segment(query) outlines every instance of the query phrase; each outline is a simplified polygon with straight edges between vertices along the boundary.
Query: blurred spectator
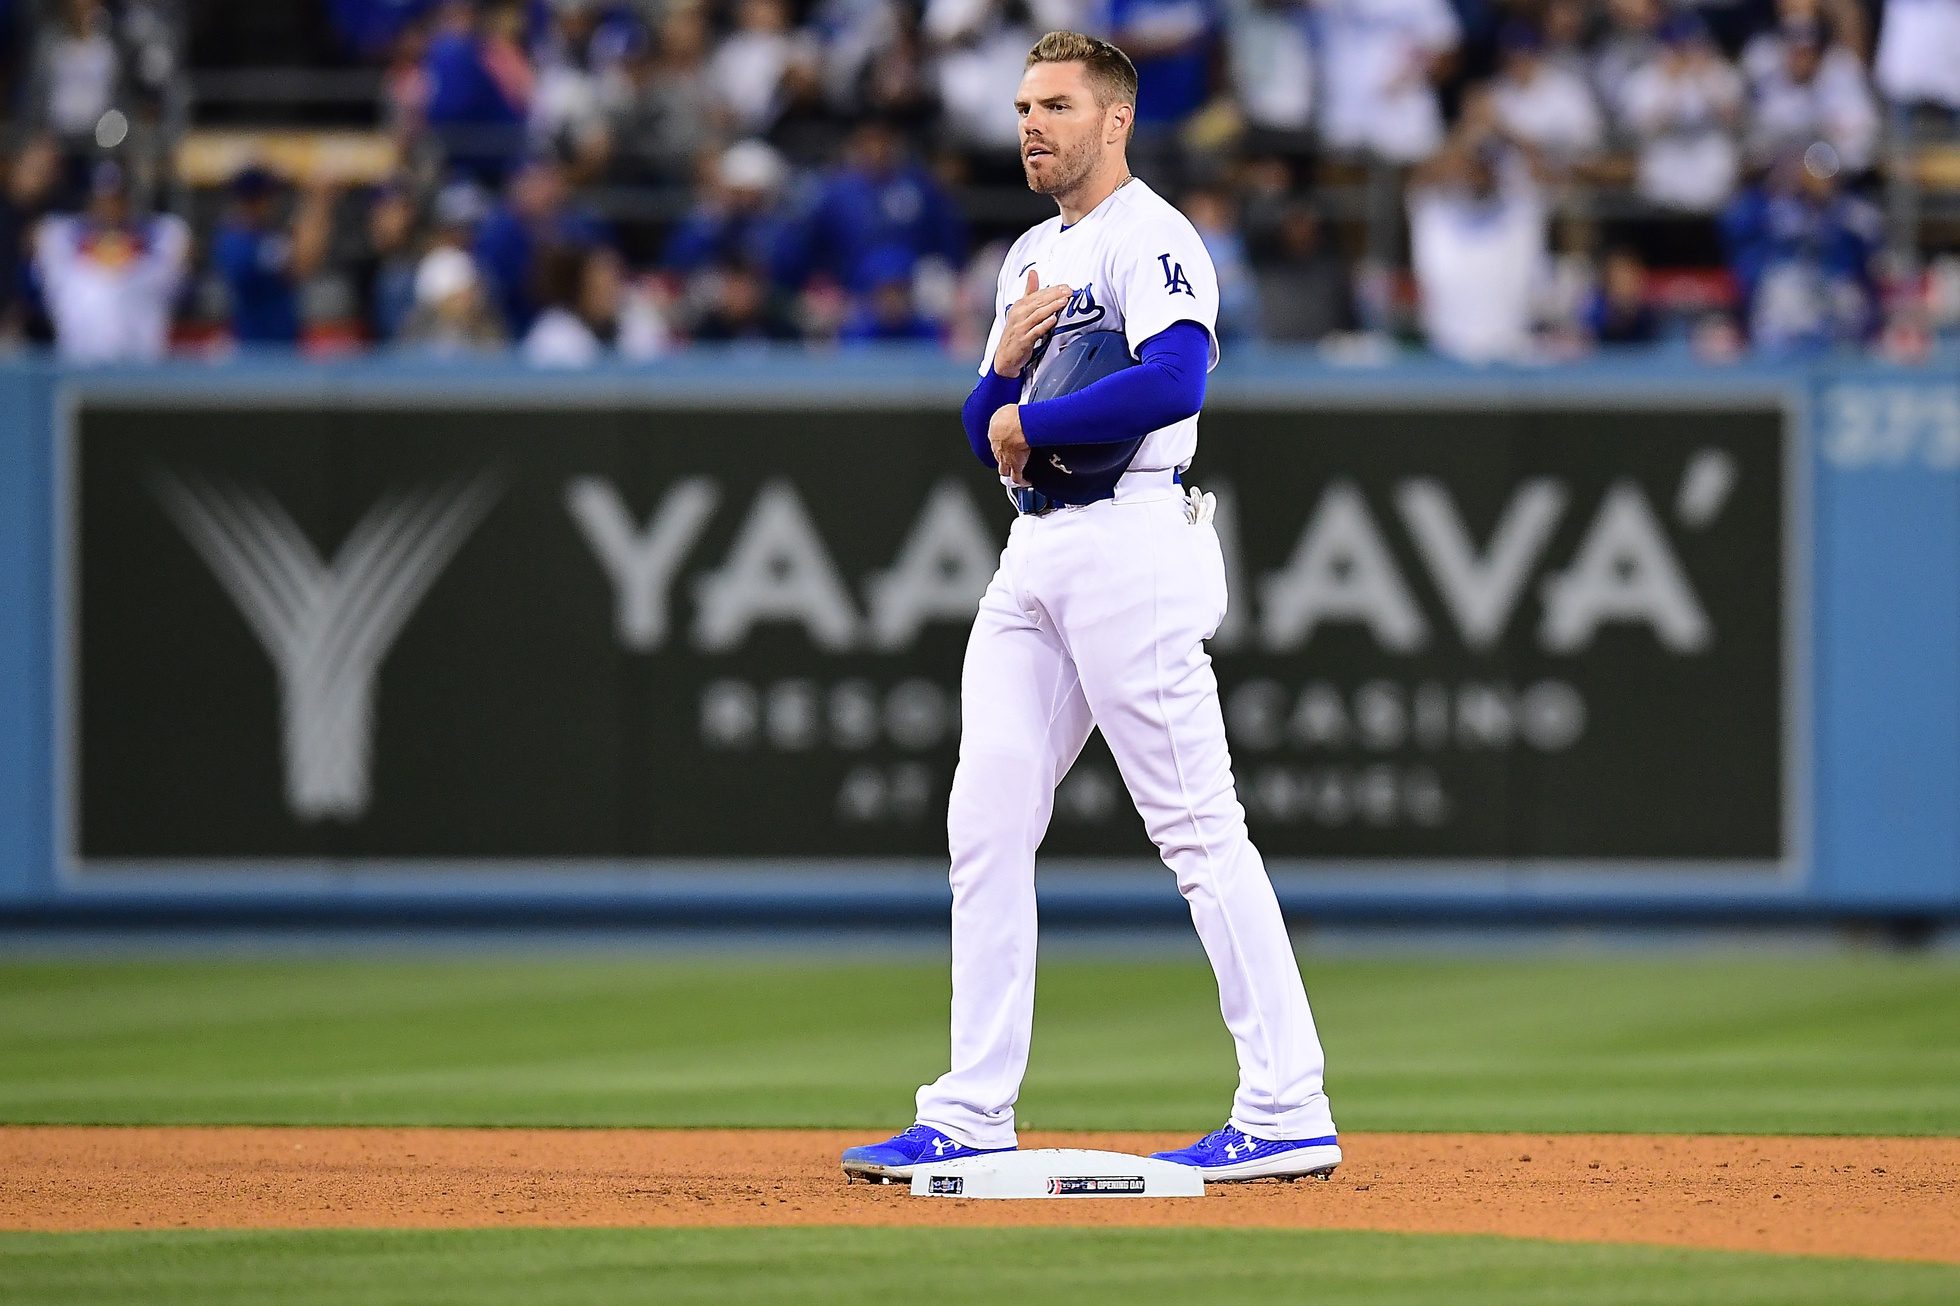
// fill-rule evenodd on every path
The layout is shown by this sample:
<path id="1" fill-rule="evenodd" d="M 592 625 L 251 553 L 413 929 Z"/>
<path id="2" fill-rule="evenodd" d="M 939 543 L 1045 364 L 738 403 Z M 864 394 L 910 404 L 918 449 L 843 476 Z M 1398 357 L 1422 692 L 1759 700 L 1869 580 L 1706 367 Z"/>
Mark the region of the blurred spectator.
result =
<path id="1" fill-rule="evenodd" d="M 1216 326 L 1221 341 L 1255 339 L 1259 329 L 1258 289 L 1250 265 L 1231 198 L 1219 188 L 1202 188 L 1187 192 L 1180 207 L 1193 225 L 1213 263 L 1216 272 L 1219 300 Z"/>
<path id="2" fill-rule="evenodd" d="M 846 100 L 858 114 L 870 114 L 906 124 L 913 131 L 924 133 L 939 123 L 939 98 L 933 94 L 933 83 L 924 38 L 909 6 L 889 7 L 892 15 L 892 39 L 878 49 L 878 57 L 866 64 Z"/>
<path id="3" fill-rule="evenodd" d="M 941 325 L 920 311 L 915 301 L 910 273 L 902 260 L 887 256 L 874 273 L 872 288 L 845 322 L 840 333 L 841 341 L 852 344 L 905 342 L 912 343 L 936 342 L 942 336 Z"/>
<path id="4" fill-rule="evenodd" d="M 502 349 L 508 338 L 485 294 L 484 282 L 473 259 L 464 251 L 448 246 L 438 246 L 425 255 L 418 266 L 415 284 L 415 303 L 397 339 L 406 347 L 438 357 L 456 357 Z"/>
<path id="5" fill-rule="evenodd" d="M 1225 0 L 1225 31 L 1233 89 L 1256 143 L 1296 153 L 1303 152 L 1312 120 L 1316 92 L 1315 53 L 1309 33 L 1309 0 Z"/>
<path id="6" fill-rule="evenodd" d="M 118 38 L 122 50 L 125 86 L 128 93 L 122 106 L 132 118 L 142 115 L 156 116 L 179 74 L 184 30 L 179 11 L 179 0 L 124 0 L 116 7 L 120 17 Z"/>
<path id="7" fill-rule="evenodd" d="M 812 49 L 798 52 L 783 72 L 780 107 L 768 135 L 769 142 L 796 166 L 807 168 L 821 167 L 829 163 L 836 153 L 837 147 L 850 130 L 852 115 L 837 108 L 825 93 L 819 57 Z"/>
<path id="8" fill-rule="evenodd" d="M 890 40 L 877 51 L 877 57 L 867 63 L 847 100 L 858 114 L 878 116 L 906 124 L 910 130 L 923 133 L 936 127 L 940 109 L 934 93 L 925 40 L 909 6 L 891 5 L 892 22 Z"/>
<path id="9" fill-rule="evenodd" d="M 1748 335 L 1757 347 L 1774 352 L 1797 352 L 1868 341 L 1880 325 L 1875 261 L 1882 239 L 1882 216 L 1867 202 L 1842 190 L 1835 150 L 1819 141 L 1800 153 L 1785 154 L 1762 184 L 1749 188 L 1731 204 L 1723 220 L 1734 272 L 1741 290 Z"/>
<path id="10" fill-rule="evenodd" d="M 1648 300 L 1645 268 L 1636 252 L 1626 247 L 1616 247 L 1607 253 L 1602 263 L 1599 282 L 1585 310 L 1585 329 L 1593 342 L 1606 345 L 1650 345 L 1660 338 L 1659 319 Z"/>
<path id="11" fill-rule="evenodd" d="M 469 252 L 475 249 L 479 233 L 492 208 L 490 197 L 479 185 L 466 179 L 456 179 L 443 186 L 436 194 L 433 204 L 430 246 L 446 245 Z"/>
<path id="12" fill-rule="evenodd" d="M 1776 58 L 1752 69 L 1752 98 L 1749 143 L 1753 157 L 1765 162 L 1819 139 L 1831 142 L 1847 171 L 1858 175 L 1873 166 L 1880 122 L 1861 60 L 1842 44 L 1826 44 L 1820 27 L 1802 25 L 1784 27 L 1769 48 Z"/>
<path id="13" fill-rule="evenodd" d="M 517 144 L 531 93 L 531 73 L 516 42 L 512 24 L 521 21 L 521 10 L 513 4 L 493 4 L 484 15 L 471 0 L 443 0 L 422 59 L 426 100 L 422 118 L 446 147 L 450 165 L 489 181 L 498 178 Z"/>
<path id="14" fill-rule="evenodd" d="M 536 98 L 538 86 L 537 71 L 528 49 L 534 17 L 548 0 L 470 0 L 481 14 L 478 54 L 484 69 L 503 97 L 521 117 L 527 115 Z"/>
<path id="15" fill-rule="evenodd" d="M 46 325 L 33 292 L 31 270 L 34 232 L 52 205 L 61 163 L 59 148 L 51 135 L 27 139 L 7 163 L 4 179 L 0 179 L 0 342 L 10 344 L 18 341 L 47 338 Z"/>
<path id="16" fill-rule="evenodd" d="M 897 250 L 911 271 L 927 260 L 940 260 L 948 270 L 958 268 L 966 247 L 965 227 L 954 204 L 933 174 L 909 157 L 902 137 L 891 122 L 875 117 L 862 122 L 850 137 L 841 164 L 824 180 L 814 205 L 797 225 L 790 256 L 794 282 L 800 283 L 818 273 L 855 292 L 869 291 L 871 260 Z"/>
<path id="17" fill-rule="evenodd" d="M 1543 60 L 1575 77 L 1590 91 L 1597 112 L 1597 92 L 1592 79 L 1592 63 L 1587 47 L 1590 16 L 1587 0 L 1547 0 L 1541 12 L 1539 29 L 1543 38 Z"/>
<path id="18" fill-rule="evenodd" d="M 1585 352 L 1592 342 L 1586 318 L 1600 284 L 1599 231 L 1593 223 L 1574 212 L 1557 213 L 1550 223 L 1550 248 L 1545 277 L 1534 296 L 1534 315 L 1540 331 L 1538 343 L 1550 357 L 1573 356 Z"/>
<path id="19" fill-rule="evenodd" d="M 1659 35 L 1664 16 L 1661 0 L 1607 0 L 1608 27 L 1590 66 L 1593 87 L 1610 114 L 1616 116 L 1625 114 L 1627 84 L 1635 72 L 1658 59 L 1663 50 Z"/>
<path id="20" fill-rule="evenodd" d="M 408 28 L 435 6 L 438 0 L 328 0 L 329 13 L 335 29 L 353 52 L 376 61 L 386 55 Z"/>
<path id="21" fill-rule="evenodd" d="M 761 134 L 774 121 L 782 78 L 800 42 L 790 27 L 790 15 L 784 0 L 735 0 L 736 29 L 721 41 L 708 62 L 707 76 L 710 87 L 731 118 L 732 128 L 741 134 Z"/>
<path id="22" fill-rule="evenodd" d="M 708 29 L 699 8 L 676 7 L 665 14 L 654 41 L 630 45 L 621 61 L 608 74 L 602 88 L 607 134 L 615 175 L 624 180 L 673 182 L 691 180 L 695 157 L 709 150 L 721 134 L 722 122 L 706 72 Z"/>
<path id="23" fill-rule="evenodd" d="M 966 340 L 992 320 L 992 268 L 965 289 L 968 212 L 987 238 L 1016 230 L 1026 197 L 1010 93 L 1038 33 L 1061 27 L 1110 33 L 1142 67 L 1138 170 L 1181 192 L 1221 275 L 1221 334 L 1312 341 L 1363 320 L 1371 331 L 1395 328 L 1399 193 L 1405 202 L 1425 325 L 1438 347 L 1459 357 L 1510 357 L 1652 338 L 1659 325 L 1644 299 L 1644 262 L 1667 267 L 1752 266 L 1748 330 L 1775 349 L 1819 337 L 1798 328 L 1816 260 L 1769 254 L 1767 231 L 1859 229 L 1859 210 L 1767 185 L 1719 226 L 1742 169 L 1827 143 L 1837 192 L 1878 166 L 1881 117 L 1865 55 L 1878 33 L 1877 80 L 1900 102 L 1960 116 L 1960 0 L 719 0 L 336 0 L 261 13 L 245 0 L 0 0 L 25 5 L 15 103 L 78 163 L 111 133 L 141 134 L 183 31 L 232 33 L 215 67 L 298 67 L 335 39 L 381 72 L 404 181 L 371 194 L 342 244 L 345 278 L 323 277 L 329 222 L 309 195 L 292 209 L 249 173 L 201 240 L 231 298 L 234 335 L 252 343 L 297 341 L 305 305 L 328 315 L 343 280 L 375 340 L 414 331 L 440 349 L 485 342 L 472 320 L 487 308 L 528 353 L 552 358 L 666 349 L 670 316 L 704 339 Z M 44 144 L 27 153 L 0 187 L 0 251 L 19 248 L 45 205 L 56 156 Z M 1937 252 L 1945 211 L 1887 175 L 1888 212 L 1925 257 Z M 1517 290 L 1542 273 L 1546 200 L 1534 188 L 1557 179 L 1559 212 L 1583 229 L 1534 296 Z M 32 277 L 0 287 L 0 339 L 49 331 Z M 657 275 L 636 283 L 585 199 L 596 184 L 630 258 L 660 254 Z M 282 99 L 278 119 L 306 128 L 346 120 L 348 111 Z M 1844 338 L 1845 277 L 1830 272 L 1831 339 Z M 1595 260 L 1602 233 L 1583 213 L 1638 249 Z M 447 186 L 421 211 L 436 176 L 473 178 L 477 188 Z M 1401 169 L 1435 155 L 1453 141 L 1402 193 Z M 1328 185 L 1324 219 L 1300 194 Z M 1631 170 L 1644 204 L 1617 193 Z M 1354 168 L 1354 154 L 1397 166 Z"/>
<path id="24" fill-rule="evenodd" d="M 935 51 L 936 86 L 950 140 L 959 147 L 1011 159 L 1015 173 L 1019 171 L 1018 152 L 1019 124 L 1011 90 L 1019 83 L 1027 53 L 1039 38 L 1027 0 L 927 0 L 922 21 L 924 33 Z"/>
<path id="25" fill-rule="evenodd" d="M 232 211 L 216 230 L 211 258 L 228 291 L 233 339 L 245 345 L 296 345 L 300 338 L 299 291 L 324 265 L 331 237 L 335 197 L 332 187 L 315 183 L 304 188 L 288 225 L 279 223 L 276 209 L 280 196 L 278 179 L 262 167 L 249 166 L 232 180 Z"/>
<path id="26" fill-rule="evenodd" d="M 834 106 L 844 110 L 864 105 L 866 85 L 880 63 L 891 59 L 921 5 L 897 3 L 893 0 L 815 0 L 807 6 L 804 24 L 814 37 L 823 96 Z"/>
<path id="27" fill-rule="evenodd" d="M 1217 0 L 1108 0 L 1108 21 L 1112 31 L 1110 39 L 1128 54 L 1139 72 L 1135 123 L 1140 133 L 1175 127 L 1209 100 L 1212 52 L 1220 16 Z"/>
<path id="28" fill-rule="evenodd" d="M 533 366 L 584 367 L 610 356 L 640 361 L 668 351 L 672 345 L 671 333 L 649 297 L 629 285 L 624 262 L 617 252 L 607 247 L 562 247 L 547 251 L 540 263 L 540 302 L 545 306 L 522 343 L 523 355 Z"/>
<path id="29" fill-rule="evenodd" d="M 1429 156 L 1443 139 L 1443 121 L 1436 87 L 1451 70 L 1462 29 L 1447 0 L 1321 0 L 1321 84 L 1324 88 L 1322 132 L 1329 145 L 1338 150 L 1371 152 L 1393 162 L 1409 163 Z"/>
<path id="30" fill-rule="evenodd" d="M 35 238 L 34 272 L 54 328 L 57 351 L 63 359 L 80 362 L 160 359 L 167 349 L 174 306 L 185 279 L 190 241 L 185 223 L 171 214 L 136 216 L 121 167 L 103 162 L 93 172 L 87 208 L 84 214 L 52 216 L 42 222 Z"/>
<path id="31" fill-rule="evenodd" d="M 694 340 L 705 343 L 788 342 L 799 339 L 799 332 L 782 310 L 763 278 L 742 263 L 730 262 L 707 279 L 708 302 L 695 321 L 692 333 Z"/>
<path id="32" fill-rule="evenodd" d="M 949 347 L 957 357 L 983 349 L 997 311 L 998 277 L 1009 248 L 1008 238 L 1002 236 L 985 243 L 975 251 L 958 277 L 950 309 Z"/>
<path id="33" fill-rule="evenodd" d="M 1467 99 L 1461 121 L 1444 149 L 1415 171 L 1408 198 L 1412 257 L 1419 299 L 1419 318 L 1431 347 L 1445 356 L 1472 362 L 1522 359 L 1530 353 L 1535 299 L 1548 261 L 1546 211 L 1521 157 L 1504 143 L 1491 101 L 1482 95 Z"/>
<path id="34" fill-rule="evenodd" d="M 489 282 L 490 300 L 503 319 L 507 331 L 517 336 L 528 330 L 536 311 L 532 290 L 535 283 L 537 249 L 550 245 L 590 245 L 604 242 L 605 232 L 598 220 L 573 203 L 564 167 L 552 158 L 538 158 L 524 163 L 509 181 L 504 200 L 488 215 L 477 234 L 473 251 L 478 267 Z"/>
<path id="35" fill-rule="evenodd" d="M 415 302 L 415 281 L 420 258 L 416 242 L 417 211 L 414 199 L 403 184 L 393 182 L 378 189 L 370 202 L 362 250 L 349 269 L 364 326 L 372 340 L 389 341 L 396 337 Z"/>
<path id="36" fill-rule="evenodd" d="M 797 276 L 792 261 L 792 224 L 781 197 L 788 174 L 779 155 L 769 145 L 754 140 L 738 142 L 723 153 L 715 168 L 711 187 L 671 235 L 662 262 L 671 270 L 688 276 L 734 261 L 757 270 L 780 288 L 793 289 Z"/>
<path id="37" fill-rule="evenodd" d="M 1876 61 L 1876 80 L 1888 100 L 1899 106 L 1932 105 L 1960 115 L 1960 34 L 1960 0 L 1884 0 Z"/>
<path id="38" fill-rule="evenodd" d="M 1297 161 L 1280 152 L 1258 154 L 1247 159 L 1235 178 L 1243 225 L 1255 252 L 1255 261 L 1262 259 L 1273 246 L 1273 236 L 1286 213 L 1297 204 L 1301 185 L 1297 175 L 1304 170 Z"/>
<path id="39" fill-rule="evenodd" d="M 1583 77 L 1562 64 L 1546 59 L 1543 36 L 1537 29 L 1522 23 L 1512 23 L 1502 32 L 1500 73 L 1490 86 L 1498 119 L 1507 134 L 1534 147 L 1544 159 L 1565 168 L 1589 158 L 1602 149 L 1604 134 L 1601 117 Z"/>
<path id="40" fill-rule="evenodd" d="M 115 39 L 112 16 L 104 0 L 52 0 L 52 19 L 39 24 L 29 68 L 29 83 L 24 100 L 29 123 L 53 131 L 73 146 L 92 144 L 98 123 L 116 105 L 123 74 L 123 58 Z"/>
<path id="41" fill-rule="evenodd" d="M 1663 53 L 1631 74 L 1624 87 L 1623 113 L 1642 140 L 1637 179 L 1642 194 L 1656 203 L 1688 211 L 1713 212 L 1728 200 L 1735 184 L 1738 162 L 1732 132 L 1741 114 L 1742 88 L 1740 77 L 1713 46 L 1703 23 L 1691 13 L 1681 13 L 1668 20 L 1661 30 Z"/>
<path id="42" fill-rule="evenodd" d="M 1285 210 L 1274 229 L 1270 248 L 1260 250 L 1256 263 L 1262 335 L 1275 342 L 1317 342 L 1330 335 L 1354 329 L 1356 324 L 1351 283 L 1344 260 L 1326 247 L 1318 214 L 1308 205 L 1296 202 Z"/>
<path id="43" fill-rule="evenodd" d="M 430 72 L 426 56 L 431 40 L 431 23 L 415 22 L 405 26 L 387 47 L 381 79 L 378 109 L 382 124 L 405 150 L 413 147 L 427 127 L 427 114 L 431 95 Z"/>
<path id="44" fill-rule="evenodd" d="M 550 152 L 572 161 L 581 178 L 596 176 L 602 168 L 609 145 L 604 88 L 607 80 L 622 63 L 646 44 L 639 25 L 607 10 L 601 0 L 552 0 L 548 25 L 534 52 L 535 80 L 526 128 L 532 153 Z"/>
<path id="45" fill-rule="evenodd" d="M 605 318 L 608 304 L 617 327 L 612 338 L 619 357 L 639 362 L 671 352 L 678 344 L 670 324 L 669 303 L 658 278 L 636 279 L 629 276 L 623 259 L 614 250 L 604 247 L 594 250 L 587 262 L 584 295 L 585 311 L 599 321 Z"/>
<path id="46" fill-rule="evenodd" d="M 1949 253 L 1935 257 L 1927 264 L 1925 302 L 1929 327 L 1943 335 L 1960 337 L 1960 254 Z"/>
<path id="47" fill-rule="evenodd" d="M 1793 39 L 1823 48 L 1840 49 L 1861 66 L 1868 60 L 1870 48 L 1865 17 L 1858 0 L 1775 0 L 1776 22 L 1755 33 L 1741 49 L 1739 64 L 1752 93 L 1766 80 L 1782 74 L 1787 59 L 1786 44 Z"/>
<path id="48" fill-rule="evenodd" d="M 548 247 L 539 255 L 535 298 L 541 309 L 522 341 L 521 350 L 526 362 L 539 367 L 585 367 L 597 362 L 607 349 L 600 332 L 611 333 L 616 327 L 617 302 L 587 304 L 585 292 L 586 266 L 590 252 L 580 247 Z M 587 307 L 598 310 L 588 315 Z"/>

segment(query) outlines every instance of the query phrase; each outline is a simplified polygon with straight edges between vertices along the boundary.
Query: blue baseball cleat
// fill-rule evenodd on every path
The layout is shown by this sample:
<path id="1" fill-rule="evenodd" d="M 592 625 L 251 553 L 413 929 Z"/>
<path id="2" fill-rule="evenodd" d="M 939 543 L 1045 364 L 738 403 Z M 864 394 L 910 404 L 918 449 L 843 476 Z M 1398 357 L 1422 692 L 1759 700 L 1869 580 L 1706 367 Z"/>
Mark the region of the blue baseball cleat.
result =
<path id="1" fill-rule="evenodd" d="M 1184 1149 L 1154 1153 L 1152 1158 L 1201 1169 L 1207 1183 L 1272 1178 L 1290 1181 L 1303 1177 L 1329 1178 L 1342 1158 L 1336 1134 L 1301 1140 L 1272 1140 L 1252 1137 L 1229 1123 Z"/>
<path id="2" fill-rule="evenodd" d="M 914 1166 L 1016 1150 L 1012 1148 L 980 1149 L 968 1147 L 948 1137 L 931 1125 L 915 1124 L 885 1142 L 846 1149 L 842 1155 L 842 1167 L 848 1178 L 863 1178 L 872 1182 L 910 1181 Z"/>

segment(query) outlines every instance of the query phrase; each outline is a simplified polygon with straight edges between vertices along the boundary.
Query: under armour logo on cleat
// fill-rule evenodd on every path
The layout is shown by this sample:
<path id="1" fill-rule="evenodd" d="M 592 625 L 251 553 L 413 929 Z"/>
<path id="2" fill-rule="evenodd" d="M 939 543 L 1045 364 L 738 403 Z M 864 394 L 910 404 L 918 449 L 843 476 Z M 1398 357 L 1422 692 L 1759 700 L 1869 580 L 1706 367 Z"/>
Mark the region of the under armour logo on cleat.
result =
<path id="1" fill-rule="evenodd" d="M 1238 1143 L 1228 1144 L 1225 1150 L 1229 1159 L 1235 1160 L 1242 1154 L 1248 1155 L 1256 1151 L 1258 1140 L 1248 1138 L 1242 1144 Z"/>
<path id="2" fill-rule="evenodd" d="M 948 1151 L 957 1149 L 959 1145 L 951 1140 L 944 1138 L 934 1138 L 932 1145 L 936 1156 L 942 1156 Z"/>

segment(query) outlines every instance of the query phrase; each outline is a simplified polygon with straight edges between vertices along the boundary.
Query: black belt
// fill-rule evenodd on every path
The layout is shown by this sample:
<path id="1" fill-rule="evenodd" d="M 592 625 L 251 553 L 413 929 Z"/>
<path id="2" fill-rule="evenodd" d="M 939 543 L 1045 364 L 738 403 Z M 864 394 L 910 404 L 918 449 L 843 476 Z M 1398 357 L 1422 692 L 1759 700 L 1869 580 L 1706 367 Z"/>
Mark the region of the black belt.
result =
<path id="1" fill-rule="evenodd" d="M 1061 499 L 1046 495 L 1032 487 L 1009 487 L 1009 493 L 1018 513 L 1022 515 L 1040 516 L 1065 507 L 1083 505 L 1073 505 Z M 1181 473 L 1174 469 L 1164 469 L 1171 471 L 1171 484 L 1181 484 Z M 1109 493 L 1099 497 L 1103 499 L 1114 498 L 1115 490 L 1113 485 Z M 1101 499 L 1085 501 L 1096 502 Z"/>
<path id="2" fill-rule="evenodd" d="M 1063 501 L 1046 495 L 1031 487 L 1010 487 L 1010 495 L 1019 514 L 1024 515 L 1040 516 L 1067 506 Z"/>

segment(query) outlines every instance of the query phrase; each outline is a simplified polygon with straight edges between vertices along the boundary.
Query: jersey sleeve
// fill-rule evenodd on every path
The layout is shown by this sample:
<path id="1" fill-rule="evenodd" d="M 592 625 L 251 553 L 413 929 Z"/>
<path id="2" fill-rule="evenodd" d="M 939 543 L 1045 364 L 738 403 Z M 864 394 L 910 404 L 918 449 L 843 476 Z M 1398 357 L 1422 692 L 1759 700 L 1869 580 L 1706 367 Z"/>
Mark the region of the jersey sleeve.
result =
<path id="1" fill-rule="evenodd" d="M 1137 355 L 1143 343 L 1178 322 L 1187 320 L 1202 327 L 1210 339 L 1208 370 L 1220 359 L 1216 331 L 1218 288 L 1214 266 L 1195 229 L 1179 215 L 1144 223 L 1124 245 L 1115 269 L 1121 291 L 1124 329 L 1132 355 Z"/>
<path id="2" fill-rule="evenodd" d="M 996 310 L 990 333 L 977 369 L 979 375 L 986 376 L 990 371 L 1004 330 L 1005 308 L 999 302 L 997 288 L 996 301 Z"/>

